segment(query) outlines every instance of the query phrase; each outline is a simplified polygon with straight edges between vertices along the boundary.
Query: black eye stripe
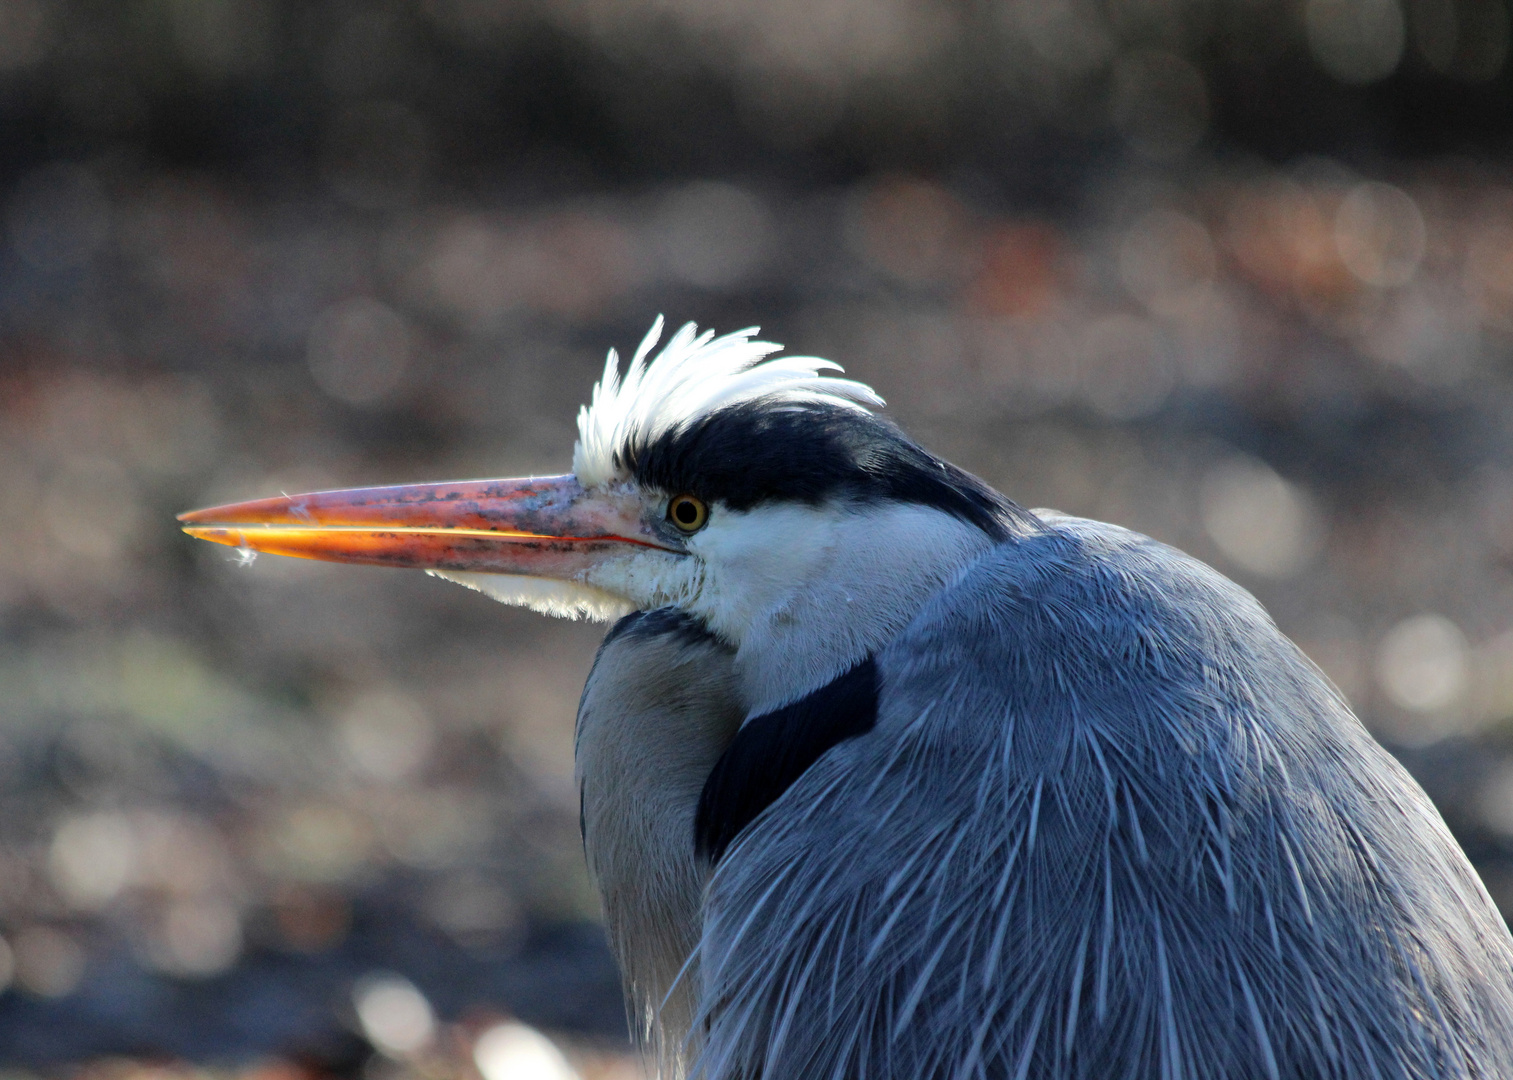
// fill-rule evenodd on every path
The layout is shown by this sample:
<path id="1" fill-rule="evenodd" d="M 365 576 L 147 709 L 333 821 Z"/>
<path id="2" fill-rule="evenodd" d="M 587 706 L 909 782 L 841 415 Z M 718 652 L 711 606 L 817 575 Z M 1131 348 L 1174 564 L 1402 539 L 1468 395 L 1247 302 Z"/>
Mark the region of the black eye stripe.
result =
<path id="1" fill-rule="evenodd" d="M 829 499 L 868 503 L 886 500 L 937 507 L 999 539 L 1034 520 L 1030 515 L 976 478 L 929 454 L 888 422 L 870 413 L 836 406 L 759 401 L 730 406 L 662 434 L 650 443 L 629 442 L 621 451 L 642 487 L 669 493 L 699 492 L 703 498 L 739 512 L 770 501 L 816 505 Z M 683 529 L 676 505 L 668 504 L 667 521 Z"/>

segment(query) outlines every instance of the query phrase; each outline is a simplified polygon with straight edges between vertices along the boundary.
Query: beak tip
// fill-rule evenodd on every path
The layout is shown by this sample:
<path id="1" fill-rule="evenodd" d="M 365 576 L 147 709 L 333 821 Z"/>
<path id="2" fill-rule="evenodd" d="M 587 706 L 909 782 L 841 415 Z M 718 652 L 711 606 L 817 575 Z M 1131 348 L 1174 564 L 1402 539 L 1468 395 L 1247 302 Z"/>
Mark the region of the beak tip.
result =
<path id="1" fill-rule="evenodd" d="M 227 507 L 212 507 L 185 511 L 175 515 L 177 521 L 188 524 L 196 524 L 225 519 L 219 512 L 228 509 Z"/>

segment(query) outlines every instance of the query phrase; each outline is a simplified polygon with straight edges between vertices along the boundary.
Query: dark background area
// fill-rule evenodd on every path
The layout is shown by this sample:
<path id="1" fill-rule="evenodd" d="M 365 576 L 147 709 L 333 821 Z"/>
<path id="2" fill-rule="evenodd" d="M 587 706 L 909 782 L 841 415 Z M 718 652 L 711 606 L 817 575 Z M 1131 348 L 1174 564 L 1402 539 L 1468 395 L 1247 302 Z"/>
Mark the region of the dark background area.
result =
<path id="1" fill-rule="evenodd" d="M 1026 503 L 1108 519 L 1192 551 L 1253 590 L 1430 790 L 1505 911 L 1513 911 L 1513 150 L 1509 7 L 1501 0 L 768 0 L 434 0 L 410 3 L 0 0 L 0 1059 L 6 1075 L 236 1074 L 533 1077 L 637 1075 L 579 846 L 571 768 L 572 712 L 601 629 L 549 621 L 423 576 L 266 558 L 251 563 L 177 533 L 174 512 L 233 499 L 339 485 L 565 471 L 576 416 L 611 346 L 629 353 L 658 313 L 726 331 L 757 323 L 771 340 L 841 361 L 922 441 Z"/>

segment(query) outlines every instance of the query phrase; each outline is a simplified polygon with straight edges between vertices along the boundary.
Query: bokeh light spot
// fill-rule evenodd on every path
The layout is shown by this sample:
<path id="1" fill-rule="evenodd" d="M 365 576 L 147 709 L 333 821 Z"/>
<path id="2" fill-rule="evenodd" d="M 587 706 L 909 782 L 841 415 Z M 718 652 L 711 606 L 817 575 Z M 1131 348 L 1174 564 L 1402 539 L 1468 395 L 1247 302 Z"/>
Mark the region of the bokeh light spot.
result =
<path id="1" fill-rule="evenodd" d="M 159 932 L 150 953 L 154 966 L 170 974 L 189 977 L 209 977 L 229 969 L 240 956 L 242 945 L 242 931 L 239 913 L 231 902 L 217 898 L 195 898 L 171 902 L 163 914 Z"/>
<path id="2" fill-rule="evenodd" d="M 1353 187 L 1340 204 L 1335 217 L 1335 240 L 1341 259 L 1353 274 L 1365 283 L 1376 286 L 1401 286 L 1412 279 L 1427 248 L 1427 231 L 1423 217 L 1415 201 L 1399 188 L 1380 182 L 1366 182 Z"/>
<path id="3" fill-rule="evenodd" d="M 1200 490 L 1201 518 L 1210 537 L 1226 557 L 1242 569 L 1264 577 L 1285 578 L 1296 575 L 1311 563 L 1322 547 L 1324 530 L 1321 517 L 1313 502 L 1300 488 L 1284 479 L 1263 463 L 1253 459 L 1237 457 L 1218 463 L 1204 476 Z"/>
<path id="4" fill-rule="evenodd" d="M 907 283 L 924 285 L 950 279 L 962 269 L 962 242 L 967 226 L 965 210 L 955 196 L 934 182 L 891 175 L 860 191 L 849 207 L 845 224 L 846 238 L 851 248 L 871 266 Z"/>
<path id="5" fill-rule="evenodd" d="M 1369 84 L 1385 78 L 1397 68 L 1404 50 L 1406 35 L 1404 16 L 1397 0 L 1308 0 L 1304 12 L 1304 22 L 1310 51 L 1321 68 L 1339 82 L 1351 85 Z"/>
<path id="6" fill-rule="evenodd" d="M 1125 235 L 1120 244 L 1118 263 L 1121 279 L 1129 292 L 1154 312 L 1172 316 L 1201 303 L 1213 281 L 1216 269 L 1216 256 L 1207 228 L 1191 217 L 1171 210 L 1157 210 L 1143 216 Z"/>
<path id="7" fill-rule="evenodd" d="M 579 1075 L 552 1041 L 531 1027 L 518 1022 L 505 1022 L 493 1026 L 482 1033 L 474 1044 L 473 1059 L 484 1080 L 578 1080 Z"/>
<path id="8" fill-rule="evenodd" d="M 99 909 L 115 898 L 131 880 L 137 859 L 137 844 L 129 824 L 122 815 L 111 813 L 95 813 L 65 819 L 55 831 L 49 853 L 49 867 L 53 881 L 62 896 L 74 907 L 85 910 Z"/>
<path id="9" fill-rule="evenodd" d="M 1031 318 L 1045 315 L 1057 307 L 1069 285 L 1071 252 L 1060 232 L 1047 221 L 1001 225 L 986 235 L 976 276 L 968 292 L 968 299 L 974 311 L 990 315 Z"/>
<path id="10" fill-rule="evenodd" d="M 15 981 L 19 988 L 38 997 L 59 998 L 66 997 L 76 989 L 84 973 L 87 958 L 83 949 L 72 936 L 60 930 L 45 926 L 31 926 L 21 930 L 13 937 L 11 946 L 15 967 Z"/>
<path id="11" fill-rule="evenodd" d="M 1110 420 L 1127 421 L 1150 415 L 1166 401 L 1176 383 L 1176 369 L 1169 345 L 1147 319 L 1123 314 L 1113 314 L 1095 320 L 1082 332 L 1077 360 L 1083 398 L 1100 415 Z"/>
<path id="12" fill-rule="evenodd" d="M 1513 765 L 1504 764 L 1482 781 L 1477 790 L 1475 802 L 1483 821 L 1494 830 L 1506 837 L 1513 837 Z"/>
<path id="13" fill-rule="evenodd" d="M 358 982 L 353 991 L 353 1004 L 364 1034 L 374 1046 L 387 1055 L 403 1058 L 425 1049 L 434 1038 L 436 1025 L 432 1009 L 426 998 L 413 983 L 399 975 L 385 973 L 371 975 Z"/>
<path id="14" fill-rule="evenodd" d="M 104 561 L 118 558 L 124 554 L 142 527 L 144 514 L 130 474 L 115 461 L 102 457 L 67 458 L 47 486 L 42 505 L 42 515 L 57 543 L 72 555 L 87 559 Z"/>
<path id="15" fill-rule="evenodd" d="M 414 698 L 393 690 L 377 690 L 363 694 L 340 710 L 336 725 L 340 747 L 349 761 L 360 771 L 378 780 L 396 781 L 412 774 L 425 764 L 435 740 L 435 733 L 429 717 Z"/>
<path id="16" fill-rule="evenodd" d="M 410 331 L 404 319 L 386 305 L 370 298 L 356 298 L 333 306 L 320 314 L 310 332 L 307 352 L 310 371 L 320 388 L 336 399 L 355 405 L 368 405 L 382 401 L 400 385 L 411 356 L 412 346 Z"/>
<path id="17" fill-rule="evenodd" d="M 1101 68 L 1114 55 L 1115 43 L 1097 4 L 1082 0 L 1017 0 L 1011 7 L 1017 28 L 1038 56 L 1056 68 L 1070 75 L 1087 75 Z"/>
<path id="18" fill-rule="evenodd" d="M 1389 699 L 1399 707 L 1415 712 L 1430 713 L 1449 708 L 1460 702 L 1467 690 L 1469 671 L 1469 652 L 1465 636 L 1453 622 L 1438 614 L 1424 614 L 1405 619 L 1392 628 L 1379 645 L 1376 666 L 1378 682 Z"/>
<path id="19" fill-rule="evenodd" d="M 1509 11 L 1503 0 L 1414 0 L 1411 6 L 1410 33 L 1419 54 L 1437 73 L 1466 82 L 1484 82 L 1497 77 L 1506 62 L 1509 44 Z"/>
<path id="20" fill-rule="evenodd" d="M 657 217 L 659 244 L 669 271 L 679 279 L 701 288 L 722 289 L 735 285 L 759 271 L 769 259 L 773 242 L 771 222 L 766 208 L 754 194 L 728 183 L 698 182 L 666 195 Z"/>

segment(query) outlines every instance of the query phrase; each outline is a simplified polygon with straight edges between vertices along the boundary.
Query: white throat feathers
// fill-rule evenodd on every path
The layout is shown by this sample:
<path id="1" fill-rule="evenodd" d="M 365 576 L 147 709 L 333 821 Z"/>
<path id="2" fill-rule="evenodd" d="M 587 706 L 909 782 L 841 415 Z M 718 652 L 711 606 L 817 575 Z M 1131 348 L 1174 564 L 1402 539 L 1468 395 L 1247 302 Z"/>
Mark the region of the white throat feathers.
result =
<path id="1" fill-rule="evenodd" d="M 813 507 L 788 503 L 711 514 L 709 527 L 688 542 L 704 567 L 703 587 L 682 606 L 735 648 L 734 667 L 749 717 L 777 708 L 832 680 L 896 635 L 927 600 L 989 548 L 994 541 L 979 529 L 933 507 L 895 503 L 854 507 L 843 503 Z"/>

